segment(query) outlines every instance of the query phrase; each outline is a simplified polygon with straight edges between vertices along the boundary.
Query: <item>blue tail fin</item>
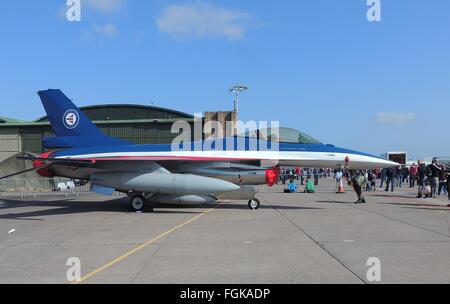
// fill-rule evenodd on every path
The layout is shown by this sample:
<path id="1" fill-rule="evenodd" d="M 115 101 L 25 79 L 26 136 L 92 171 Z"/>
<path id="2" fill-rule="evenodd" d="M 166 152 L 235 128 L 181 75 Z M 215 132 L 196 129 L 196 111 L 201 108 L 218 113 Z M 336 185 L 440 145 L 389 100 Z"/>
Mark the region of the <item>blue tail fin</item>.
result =
<path id="1" fill-rule="evenodd" d="M 39 91 L 38 94 L 46 111 L 53 130 L 57 137 L 43 139 L 46 149 L 73 148 L 88 147 L 92 146 L 130 144 L 127 142 L 106 136 L 97 128 L 87 116 L 72 103 L 62 91 L 58 90 L 48 90 L 44 91 Z"/>

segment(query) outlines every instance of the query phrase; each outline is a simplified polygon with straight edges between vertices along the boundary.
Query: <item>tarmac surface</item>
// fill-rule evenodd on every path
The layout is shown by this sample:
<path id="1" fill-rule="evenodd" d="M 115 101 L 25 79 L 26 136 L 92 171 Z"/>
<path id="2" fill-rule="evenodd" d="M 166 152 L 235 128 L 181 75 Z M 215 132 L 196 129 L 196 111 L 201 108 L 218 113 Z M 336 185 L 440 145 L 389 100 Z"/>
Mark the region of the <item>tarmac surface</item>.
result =
<path id="1" fill-rule="evenodd" d="M 368 204 L 355 206 L 356 194 L 348 188 L 346 194 L 335 195 L 334 181 L 323 181 L 316 194 L 282 194 L 283 186 L 261 187 L 258 196 L 262 202 L 261 210 L 250 211 L 245 201 L 235 201 L 197 207 L 179 208 L 158 207 L 154 213 L 127 213 L 128 202 L 126 198 L 110 198 L 89 194 L 73 199 L 50 196 L 27 200 L 0 197 L 0 283 L 56 283 L 67 284 L 68 258 L 75 257 L 81 261 L 82 283 L 185 283 L 189 284 L 218 283 L 354 283 L 359 284 L 370 283 L 367 274 L 372 265 L 367 265 L 368 259 L 374 257 L 380 260 L 381 283 L 450 283 L 450 210 L 447 199 L 415 199 L 414 189 L 402 188 L 393 193 L 381 191 L 366 193 Z"/>

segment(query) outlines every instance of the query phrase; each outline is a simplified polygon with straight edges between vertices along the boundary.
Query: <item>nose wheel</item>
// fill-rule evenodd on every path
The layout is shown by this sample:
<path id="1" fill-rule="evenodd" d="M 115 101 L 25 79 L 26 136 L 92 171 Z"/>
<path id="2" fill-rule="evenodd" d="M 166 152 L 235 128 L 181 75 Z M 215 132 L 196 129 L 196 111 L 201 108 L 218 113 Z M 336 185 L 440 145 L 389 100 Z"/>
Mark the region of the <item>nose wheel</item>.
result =
<path id="1" fill-rule="evenodd" d="M 248 205 L 251 210 L 257 210 L 259 209 L 261 204 L 259 200 L 255 198 L 256 199 L 249 200 Z"/>

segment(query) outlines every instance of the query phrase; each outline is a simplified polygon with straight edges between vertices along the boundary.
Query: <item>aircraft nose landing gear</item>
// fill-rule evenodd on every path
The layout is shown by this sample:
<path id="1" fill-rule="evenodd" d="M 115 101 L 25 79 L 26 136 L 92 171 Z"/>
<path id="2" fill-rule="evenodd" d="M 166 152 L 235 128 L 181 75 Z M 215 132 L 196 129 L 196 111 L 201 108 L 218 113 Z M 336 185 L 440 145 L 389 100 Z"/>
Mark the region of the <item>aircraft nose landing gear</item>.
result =
<path id="1" fill-rule="evenodd" d="M 248 205 L 251 210 L 257 210 L 259 209 L 261 204 L 259 200 L 255 198 L 250 200 L 249 199 Z"/>

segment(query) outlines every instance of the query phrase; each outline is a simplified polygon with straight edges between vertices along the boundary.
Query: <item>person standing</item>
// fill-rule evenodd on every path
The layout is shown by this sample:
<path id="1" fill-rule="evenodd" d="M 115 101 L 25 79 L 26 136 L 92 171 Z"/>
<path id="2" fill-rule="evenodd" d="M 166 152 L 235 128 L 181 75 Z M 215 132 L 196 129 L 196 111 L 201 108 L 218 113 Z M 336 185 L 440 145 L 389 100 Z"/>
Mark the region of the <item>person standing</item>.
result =
<path id="1" fill-rule="evenodd" d="M 287 173 L 286 169 L 283 168 L 281 172 L 281 181 L 284 186 L 286 183 L 286 171 Z"/>
<path id="2" fill-rule="evenodd" d="M 314 185 L 317 186 L 319 185 L 319 181 L 320 169 L 316 168 L 313 169 L 314 181 Z"/>
<path id="3" fill-rule="evenodd" d="M 371 176 L 370 185 L 371 191 L 376 191 L 376 185 L 377 175 L 375 171 L 371 171 L 370 174 L 371 172 Z"/>
<path id="4" fill-rule="evenodd" d="M 389 190 L 389 186 L 391 186 L 391 192 L 394 192 L 395 186 L 395 184 L 397 180 L 397 168 L 388 168 L 386 171 L 387 182 L 386 183 L 386 187 L 385 191 L 388 192 Z"/>
<path id="5" fill-rule="evenodd" d="M 383 188 L 384 183 L 387 181 L 387 177 L 386 175 L 387 169 L 384 168 L 382 169 L 380 175 L 381 173 L 381 181 L 380 188 Z"/>
<path id="6" fill-rule="evenodd" d="M 336 193 L 341 193 L 343 188 L 343 180 L 342 182 L 343 176 L 343 169 L 338 169 L 335 171 L 336 189 L 337 189 Z"/>
<path id="7" fill-rule="evenodd" d="M 437 162 L 437 160 L 433 160 L 431 165 L 429 165 L 429 167 L 431 175 L 431 179 L 432 197 L 435 198 L 436 198 L 439 186 L 439 178 L 441 174 L 443 171 L 442 169 Z"/>
<path id="8" fill-rule="evenodd" d="M 366 192 L 370 192 L 371 190 L 370 185 L 371 179 L 372 181 L 371 177 L 371 173 L 370 171 L 366 171 L 365 176 L 365 177 L 368 181 L 366 185 L 365 190 Z"/>
<path id="9" fill-rule="evenodd" d="M 415 163 L 411 166 L 410 170 L 410 188 L 414 188 L 417 178 L 417 171 L 418 169 Z"/>
<path id="10" fill-rule="evenodd" d="M 427 177 L 428 168 L 422 161 L 418 161 L 418 169 L 417 167 L 418 174 L 417 172 L 418 180 L 417 178 L 418 193 L 417 198 L 422 198 L 423 196 L 423 188 L 425 185 L 425 181 Z"/>
<path id="11" fill-rule="evenodd" d="M 304 185 L 305 180 L 305 176 L 306 172 L 305 169 L 302 169 L 300 175 L 301 186 L 302 185 Z"/>
<path id="12" fill-rule="evenodd" d="M 410 171 L 407 166 L 403 166 L 402 171 L 403 184 L 404 183 L 409 183 L 410 181 Z"/>
<path id="13" fill-rule="evenodd" d="M 399 166 L 395 168 L 396 174 L 396 179 L 398 187 L 400 187 L 401 189 L 403 180 L 402 174 L 402 170 L 400 166 Z"/>
<path id="14" fill-rule="evenodd" d="M 448 194 L 448 199 L 450 202 L 450 171 L 446 171 L 447 186 Z M 450 207 L 450 203 L 448 206 Z"/>
<path id="15" fill-rule="evenodd" d="M 438 197 L 439 195 L 440 197 L 442 192 L 446 195 L 448 195 L 448 191 L 449 189 L 447 187 L 447 174 L 443 171 L 440 176 L 439 181 Z"/>

